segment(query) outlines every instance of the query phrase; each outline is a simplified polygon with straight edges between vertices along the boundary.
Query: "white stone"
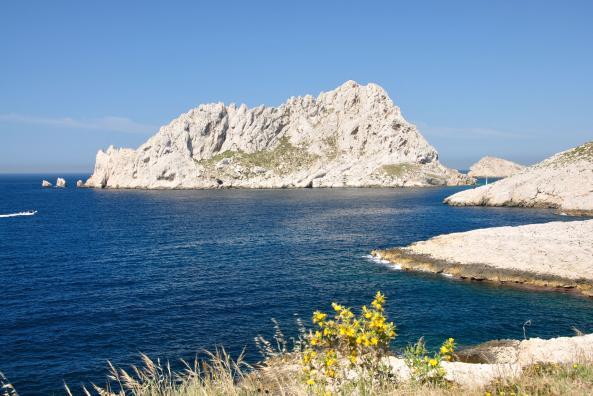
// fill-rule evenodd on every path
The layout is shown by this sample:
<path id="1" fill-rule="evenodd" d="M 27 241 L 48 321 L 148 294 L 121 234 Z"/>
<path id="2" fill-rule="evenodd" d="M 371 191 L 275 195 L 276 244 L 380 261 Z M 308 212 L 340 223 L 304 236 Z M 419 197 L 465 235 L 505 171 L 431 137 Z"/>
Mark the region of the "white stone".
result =
<path id="1" fill-rule="evenodd" d="M 567 364 L 593 362 L 593 334 L 583 335 L 584 336 L 566 337 L 561 337 L 545 340 L 537 338 L 525 340 L 516 343 L 516 360 L 512 362 L 497 362 L 486 364 L 482 364 L 459 362 L 441 362 L 442 366 L 445 371 L 445 378 L 462 386 L 469 389 L 483 387 L 498 379 L 514 377 L 520 375 L 525 367 L 535 364 L 551 363 Z M 391 356 L 385 360 L 391 367 L 393 373 L 402 381 L 407 381 L 410 377 L 410 371 L 405 364 L 404 359 Z"/>
<path id="2" fill-rule="evenodd" d="M 521 271 L 544 275 L 550 275 L 573 280 L 582 279 L 593 280 L 593 220 L 555 222 L 517 226 L 495 227 L 442 235 L 423 241 L 417 242 L 401 250 L 412 253 L 429 256 L 434 259 L 471 266 L 477 264 L 487 265 L 498 269 Z"/>
<path id="3" fill-rule="evenodd" d="M 239 106 L 217 103 L 201 105 L 173 120 L 136 150 L 110 148 L 98 152 L 94 172 L 85 185 L 90 187 L 124 188 L 204 188 L 237 187 L 249 188 L 375 186 L 416 186 L 469 184 L 474 180 L 440 164 L 436 150 L 422 137 L 414 125 L 407 122 L 382 88 L 374 84 L 360 85 L 352 80 L 332 91 L 322 93 L 318 96 L 293 97 L 279 107 L 257 107 L 249 109 L 244 105 Z M 238 172 L 231 163 L 256 172 Z M 226 158 L 216 162 L 210 158 L 223 153 Z"/>
<path id="4" fill-rule="evenodd" d="M 52 187 L 52 185 L 49 181 L 45 180 L 43 180 L 42 183 L 42 187 L 46 188 L 51 187 Z"/>
<path id="5" fill-rule="evenodd" d="M 57 178 L 56 183 L 56 187 L 59 188 L 64 188 L 66 187 L 66 183 L 65 179 L 61 178 Z"/>
<path id="6" fill-rule="evenodd" d="M 593 141 L 577 147 L 557 154 L 512 176 L 481 187 L 462 191 L 446 198 L 445 203 L 456 206 L 470 206 L 474 205 L 491 206 L 510 206 L 555 208 L 568 212 L 593 212 Z"/>
<path id="7" fill-rule="evenodd" d="M 76 185 L 77 189 L 78 188 L 84 187 L 84 182 L 81 180 L 77 180 Z"/>
<path id="8" fill-rule="evenodd" d="M 467 176 L 476 177 L 502 178 L 510 176 L 520 171 L 525 167 L 514 162 L 499 158 L 488 156 L 482 158 L 476 163 L 471 166 Z"/>

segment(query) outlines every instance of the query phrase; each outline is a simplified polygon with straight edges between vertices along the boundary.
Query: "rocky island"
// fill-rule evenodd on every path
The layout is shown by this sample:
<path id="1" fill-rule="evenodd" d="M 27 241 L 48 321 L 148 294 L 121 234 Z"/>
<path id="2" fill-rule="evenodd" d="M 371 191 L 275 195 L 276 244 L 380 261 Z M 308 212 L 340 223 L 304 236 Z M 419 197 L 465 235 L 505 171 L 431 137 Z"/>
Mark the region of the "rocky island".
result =
<path id="1" fill-rule="evenodd" d="M 463 191 L 446 198 L 445 203 L 456 206 L 510 206 L 548 208 L 558 209 L 567 214 L 582 215 L 593 215 L 593 141 L 557 154 L 535 165 L 526 168 L 514 175 L 491 184 Z"/>
<path id="2" fill-rule="evenodd" d="M 417 242 L 407 247 L 372 251 L 374 256 L 399 266 L 403 269 L 446 274 L 453 277 L 546 287 L 576 290 L 593 298 L 593 219 L 583 221 L 555 222 L 509 227 L 496 227 L 443 235 L 424 241 Z"/>
<path id="3" fill-rule="evenodd" d="M 471 166 L 467 176 L 478 178 L 502 178 L 510 176 L 522 170 L 524 166 L 511 161 L 495 157 L 487 156 L 482 158 L 476 163 Z"/>
<path id="4" fill-rule="evenodd" d="M 136 150 L 109 148 L 106 152 L 98 151 L 94 172 L 85 183 L 85 187 L 108 188 L 181 189 L 233 187 L 248 188 L 404 186 L 461 185 L 474 183 L 473 179 L 441 164 L 436 150 L 424 139 L 415 126 L 407 122 L 383 89 L 376 84 L 360 85 L 353 81 L 349 81 L 332 91 L 322 93 L 318 96 L 293 97 L 278 107 L 248 107 L 218 103 L 201 105 L 176 118 Z"/>

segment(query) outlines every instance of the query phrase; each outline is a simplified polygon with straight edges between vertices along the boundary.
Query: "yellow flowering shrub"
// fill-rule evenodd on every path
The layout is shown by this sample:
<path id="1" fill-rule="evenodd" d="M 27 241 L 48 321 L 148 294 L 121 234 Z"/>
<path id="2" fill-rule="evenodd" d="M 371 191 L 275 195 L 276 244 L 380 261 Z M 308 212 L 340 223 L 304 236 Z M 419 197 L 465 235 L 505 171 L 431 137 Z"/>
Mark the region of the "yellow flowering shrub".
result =
<path id="1" fill-rule="evenodd" d="M 307 338 L 308 344 L 302 355 L 302 364 L 307 384 L 318 389 L 324 389 L 328 386 L 338 385 L 354 375 L 362 375 L 366 378 L 383 373 L 385 368 L 380 360 L 389 352 L 389 344 L 396 336 L 396 330 L 395 325 L 387 320 L 384 310 L 386 299 L 382 293 L 377 292 L 369 307 L 363 306 L 358 314 L 353 313 L 351 309 L 336 303 L 332 303 L 333 312 L 332 316 L 319 311 L 314 312 L 313 317 L 314 330 L 310 330 Z"/>
<path id="2" fill-rule="evenodd" d="M 404 352 L 404 356 L 406 363 L 410 369 L 412 380 L 421 383 L 431 383 L 435 384 L 442 383 L 444 379 L 445 372 L 441 364 L 442 361 L 451 361 L 452 359 L 455 347 L 455 342 L 453 338 L 449 338 L 443 343 L 438 351 L 431 356 L 426 348 L 423 337 L 417 343 L 406 348 Z"/>

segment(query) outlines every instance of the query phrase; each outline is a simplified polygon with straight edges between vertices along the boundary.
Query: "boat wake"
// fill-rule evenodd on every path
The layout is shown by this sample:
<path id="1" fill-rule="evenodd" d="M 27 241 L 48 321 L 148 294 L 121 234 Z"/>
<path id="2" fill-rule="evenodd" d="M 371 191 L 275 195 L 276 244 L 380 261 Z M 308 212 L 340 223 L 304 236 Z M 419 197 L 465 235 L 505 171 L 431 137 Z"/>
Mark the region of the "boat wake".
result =
<path id="1" fill-rule="evenodd" d="M 400 265 L 394 264 L 387 260 L 371 255 L 364 255 L 363 258 L 371 262 L 385 266 L 393 270 L 400 270 L 402 269 Z"/>
<path id="2" fill-rule="evenodd" d="M 20 212 L 9 214 L 0 214 L 0 218 L 21 217 L 19 216 L 31 216 L 36 214 L 37 213 L 36 209 L 35 211 L 30 211 Z"/>

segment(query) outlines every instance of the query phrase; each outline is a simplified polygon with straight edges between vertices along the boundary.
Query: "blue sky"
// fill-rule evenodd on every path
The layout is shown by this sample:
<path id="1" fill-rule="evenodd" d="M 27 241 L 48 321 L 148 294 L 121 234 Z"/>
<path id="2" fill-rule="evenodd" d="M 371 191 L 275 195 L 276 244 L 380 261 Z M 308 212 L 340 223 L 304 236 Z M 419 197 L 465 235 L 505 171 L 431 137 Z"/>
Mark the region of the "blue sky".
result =
<path id="1" fill-rule="evenodd" d="M 464 169 L 483 155 L 496 155 L 531 164 L 553 153 L 593 139 L 593 1 L 375 1 L 219 2 L 29 1 L 3 1 L 0 18 L 0 172 L 91 172 L 96 151 L 109 145 L 136 147 L 174 117 L 201 103 L 214 102 L 278 105 L 291 96 L 330 90 L 351 78 L 361 83 L 374 82 L 384 87 L 409 121 L 416 123 L 447 165 Z"/>

